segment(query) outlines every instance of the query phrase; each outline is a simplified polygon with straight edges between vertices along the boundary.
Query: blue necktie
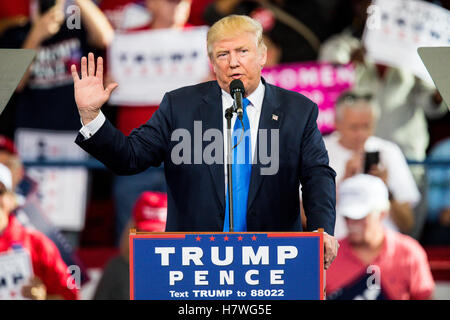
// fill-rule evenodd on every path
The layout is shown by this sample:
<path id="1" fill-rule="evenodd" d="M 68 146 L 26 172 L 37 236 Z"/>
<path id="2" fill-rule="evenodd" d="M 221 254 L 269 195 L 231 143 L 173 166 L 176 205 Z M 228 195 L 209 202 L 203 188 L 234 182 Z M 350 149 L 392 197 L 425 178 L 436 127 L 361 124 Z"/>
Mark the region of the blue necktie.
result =
<path id="1" fill-rule="evenodd" d="M 243 109 L 244 109 L 242 121 L 244 125 L 245 132 L 239 145 L 236 145 L 240 140 L 243 133 L 241 121 L 237 118 L 233 129 L 232 140 L 232 147 L 236 146 L 232 151 L 232 155 L 233 205 L 233 213 L 234 231 L 238 232 L 247 230 L 246 217 L 248 192 L 250 183 L 252 156 L 250 126 L 246 108 L 250 102 L 247 98 L 243 98 Z M 227 188 L 226 203 L 225 218 L 223 232 L 229 232 L 229 213 L 228 186 Z"/>

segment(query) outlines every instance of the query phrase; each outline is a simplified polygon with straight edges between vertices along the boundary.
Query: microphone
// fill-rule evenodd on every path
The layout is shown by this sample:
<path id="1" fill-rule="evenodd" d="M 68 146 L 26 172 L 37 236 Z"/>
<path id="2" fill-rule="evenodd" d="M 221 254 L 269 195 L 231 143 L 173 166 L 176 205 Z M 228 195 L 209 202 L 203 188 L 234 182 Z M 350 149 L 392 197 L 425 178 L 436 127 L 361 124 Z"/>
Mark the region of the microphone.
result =
<path id="1" fill-rule="evenodd" d="M 245 89 L 243 84 L 241 80 L 237 79 L 234 79 L 230 84 L 230 93 L 234 100 L 235 104 L 235 109 L 237 113 L 239 120 L 242 120 L 243 116 L 243 105 L 242 103 L 243 97 L 245 93 Z"/>

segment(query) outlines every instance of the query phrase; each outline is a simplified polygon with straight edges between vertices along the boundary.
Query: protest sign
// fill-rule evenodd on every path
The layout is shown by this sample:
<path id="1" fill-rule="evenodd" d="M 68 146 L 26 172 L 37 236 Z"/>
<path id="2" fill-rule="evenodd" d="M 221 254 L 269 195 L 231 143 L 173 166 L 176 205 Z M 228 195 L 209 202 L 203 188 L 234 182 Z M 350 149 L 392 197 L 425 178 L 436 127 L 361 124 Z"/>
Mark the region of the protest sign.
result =
<path id="1" fill-rule="evenodd" d="M 11 250 L 6 252 L 0 253 L 0 300 L 7 300 L 24 299 L 21 293 L 22 286 L 28 283 L 33 274 L 31 259 L 28 251 L 22 248 Z"/>
<path id="2" fill-rule="evenodd" d="M 57 227 L 64 230 L 77 231 L 82 230 L 84 226 L 87 195 L 88 171 L 85 167 L 51 167 L 38 165 L 29 167 L 25 170 L 28 176 L 37 182 L 37 191 L 42 210 L 51 222 Z M 36 161 L 39 165 L 39 161 L 80 161 L 85 159 L 89 156 L 73 142 L 78 132 L 60 132 L 44 130 L 26 129 L 18 129 L 16 133 L 16 143 L 20 157 L 24 162 L 29 161 Z"/>
<path id="3" fill-rule="evenodd" d="M 334 130 L 334 103 L 342 92 L 349 89 L 353 86 L 355 79 L 354 70 L 352 65 L 334 65 L 327 63 L 308 62 L 304 63 L 282 64 L 277 66 L 264 68 L 262 72 L 263 77 L 270 83 L 288 90 L 296 91 L 306 96 L 312 100 L 318 105 L 319 111 L 317 122 L 319 130 L 323 133 L 329 133 Z"/>
<path id="4" fill-rule="evenodd" d="M 143 31 L 128 33 L 118 33 L 108 51 L 108 68 L 112 77 L 119 85 L 112 95 L 109 102 L 118 105 L 158 105 L 162 100 L 164 93 L 184 86 L 197 84 L 206 80 L 210 73 L 206 44 L 207 27 L 196 27 L 183 30 L 172 29 Z"/>
<path id="5" fill-rule="evenodd" d="M 432 83 L 431 77 L 428 73 L 417 52 L 418 47 L 450 46 L 450 11 L 428 2 L 416 0 L 374 0 L 368 10 L 369 14 L 363 36 L 363 44 L 367 51 L 367 57 L 376 63 L 409 70 L 414 74 L 427 82 Z"/>

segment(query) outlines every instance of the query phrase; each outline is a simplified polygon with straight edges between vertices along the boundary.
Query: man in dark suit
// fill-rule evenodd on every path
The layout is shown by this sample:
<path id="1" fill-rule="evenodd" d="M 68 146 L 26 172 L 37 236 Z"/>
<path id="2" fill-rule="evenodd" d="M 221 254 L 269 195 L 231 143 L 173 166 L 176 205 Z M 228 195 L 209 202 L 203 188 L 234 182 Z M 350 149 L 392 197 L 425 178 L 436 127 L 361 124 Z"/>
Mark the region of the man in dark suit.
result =
<path id="1" fill-rule="evenodd" d="M 241 80 L 245 88 L 244 115 L 242 123 L 233 116 L 234 130 L 239 138 L 241 130 L 239 123 L 246 129 L 243 141 L 233 152 L 233 162 L 240 152 L 246 155 L 244 163 L 233 165 L 233 191 L 236 231 L 302 231 L 300 212 L 299 187 L 301 181 L 303 189 L 303 202 L 307 219 L 307 230 L 324 229 L 325 268 L 329 266 L 337 254 L 338 243 L 333 236 L 335 219 L 335 173 L 328 165 L 328 155 L 316 123 L 318 108 L 312 101 L 299 94 L 267 84 L 261 77 L 261 70 L 266 61 L 267 51 L 262 39 L 262 26 L 248 16 L 230 16 L 220 20 L 209 29 L 207 40 L 209 57 L 217 80 L 178 89 L 168 93 L 164 97 L 159 108 L 147 122 L 127 137 L 113 127 L 99 110 L 118 84 L 114 83 L 103 89 L 103 60 L 98 56 L 96 71 L 93 53 L 81 60 L 81 80 L 74 65 L 72 66 L 77 106 L 84 125 L 76 141 L 82 148 L 101 161 L 116 174 L 135 174 L 153 166 L 159 166 L 163 161 L 168 189 L 168 211 L 166 231 L 228 231 L 228 201 L 226 183 L 226 168 L 227 150 L 223 133 L 226 132 L 225 111 L 233 102 L 229 87 L 234 78 Z M 210 153 L 212 137 L 221 146 Z M 265 155 L 271 155 L 269 164 L 261 149 L 266 149 Z M 253 161 L 247 162 L 250 154 Z"/>

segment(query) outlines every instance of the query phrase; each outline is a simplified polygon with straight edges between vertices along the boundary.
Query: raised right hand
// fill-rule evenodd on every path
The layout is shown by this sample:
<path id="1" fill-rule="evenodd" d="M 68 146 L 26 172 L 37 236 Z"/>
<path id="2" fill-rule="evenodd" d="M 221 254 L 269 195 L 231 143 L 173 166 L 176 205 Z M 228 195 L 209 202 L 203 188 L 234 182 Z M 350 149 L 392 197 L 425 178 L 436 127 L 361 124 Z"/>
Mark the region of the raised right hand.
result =
<path id="1" fill-rule="evenodd" d="M 97 70 L 96 68 L 93 53 L 88 53 L 88 59 L 82 56 L 81 63 L 81 79 L 79 78 L 76 66 L 72 64 L 71 68 L 72 76 L 74 81 L 75 99 L 83 124 L 86 125 L 91 121 L 95 119 L 99 113 L 102 105 L 107 102 L 112 92 L 118 85 L 118 84 L 114 82 L 109 84 L 105 90 L 103 83 L 103 61 L 102 57 L 97 57 Z"/>

